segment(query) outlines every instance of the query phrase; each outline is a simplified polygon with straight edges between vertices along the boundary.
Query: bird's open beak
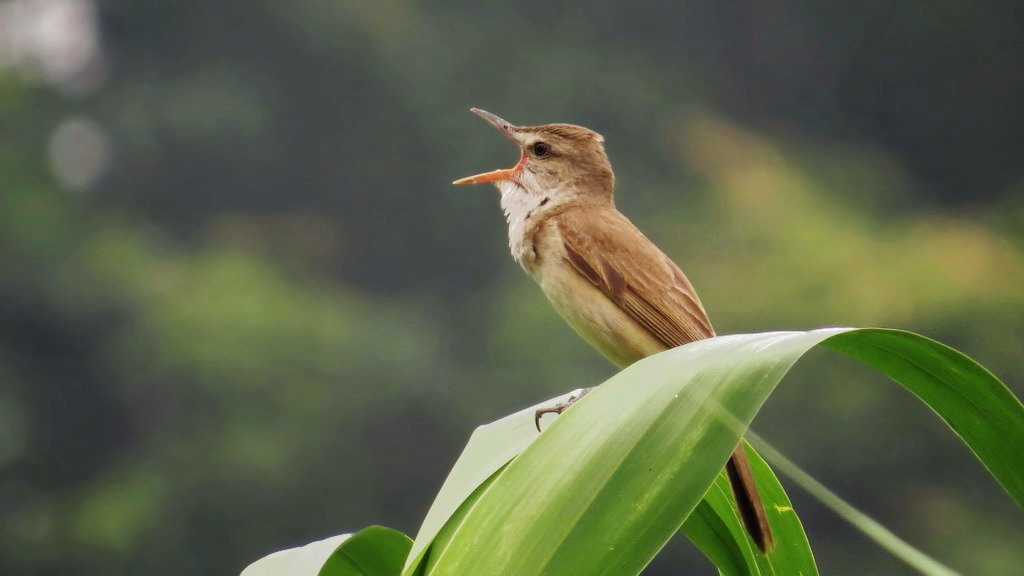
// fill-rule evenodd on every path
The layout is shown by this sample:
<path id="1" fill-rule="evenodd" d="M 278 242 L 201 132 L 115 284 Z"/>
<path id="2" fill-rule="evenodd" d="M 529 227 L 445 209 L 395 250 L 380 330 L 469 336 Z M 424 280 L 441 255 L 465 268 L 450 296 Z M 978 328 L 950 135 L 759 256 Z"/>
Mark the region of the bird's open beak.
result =
<path id="1" fill-rule="evenodd" d="M 524 149 L 517 164 L 511 168 L 496 170 L 460 179 L 453 182 L 454 185 L 494 182 L 512 178 L 525 164 L 527 157 Z M 515 142 L 514 132 L 515 126 L 501 118 L 493 114 L 483 110 L 475 108 L 471 108 L 472 112 L 483 118 Z"/>

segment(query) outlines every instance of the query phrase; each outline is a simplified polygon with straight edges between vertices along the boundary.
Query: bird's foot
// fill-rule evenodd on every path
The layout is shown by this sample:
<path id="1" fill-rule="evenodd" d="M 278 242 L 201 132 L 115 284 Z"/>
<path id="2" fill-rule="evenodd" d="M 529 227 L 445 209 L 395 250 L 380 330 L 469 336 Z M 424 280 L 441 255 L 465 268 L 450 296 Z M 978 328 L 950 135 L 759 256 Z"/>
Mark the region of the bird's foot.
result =
<path id="1" fill-rule="evenodd" d="M 539 433 L 541 431 L 540 424 L 541 417 L 546 414 L 551 413 L 560 414 L 592 390 L 592 388 L 583 388 L 574 391 L 566 401 L 558 403 L 552 406 L 537 409 L 535 413 L 535 425 Z"/>

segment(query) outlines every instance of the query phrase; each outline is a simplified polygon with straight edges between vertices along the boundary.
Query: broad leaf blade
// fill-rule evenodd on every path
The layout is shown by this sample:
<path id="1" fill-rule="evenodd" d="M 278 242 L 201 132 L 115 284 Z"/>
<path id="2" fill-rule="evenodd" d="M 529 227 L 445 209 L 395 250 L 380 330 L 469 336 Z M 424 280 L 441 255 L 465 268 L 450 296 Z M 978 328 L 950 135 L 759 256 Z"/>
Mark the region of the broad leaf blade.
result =
<path id="1" fill-rule="evenodd" d="M 241 576 L 282 576 L 288 574 L 294 574 L 298 576 L 316 576 L 329 557 L 346 541 L 351 538 L 353 534 L 344 534 L 308 544 L 304 546 L 275 552 L 252 563 L 242 571 Z"/>
<path id="2" fill-rule="evenodd" d="M 472 494 L 496 472 L 503 467 L 539 436 L 535 425 L 534 416 L 537 408 L 552 405 L 566 400 L 573 394 L 567 393 L 551 400 L 520 411 L 492 423 L 478 427 L 473 433 L 430 508 L 417 534 L 402 573 L 406 575 L 413 573 L 439 532 Z"/>
<path id="3" fill-rule="evenodd" d="M 751 542 L 742 533 L 743 527 L 730 502 L 733 497 L 726 475 L 720 474 L 703 499 L 687 518 L 685 523 L 681 529 L 718 569 L 721 576 L 763 576 L 760 563 L 757 559 Z"/>
<path id="4" fill-rule="evenodd" d="M 430 509 L 417 536 L 403 572 L 407 576 L 419 573 L 426 553 L 441 530 L 445 530 L 444 537 L 435 545 L 442 548 L 464 519 L 466 513 L 499 470 L 539 436 L 534 426 L 534 413 L 538 407 L 551 406 L 567 399 L 572 394 L 565 394 L 478 428 L 474 433 Z M 751 539 L 747 535 L 733 503 L 730 486 L 723 473 L 718 481 L 720 494 L 714 507 L 710 507 L 708 494 L 682 528 L 726 576 L 733 574 L 759 574 L 758 565 L 768 566 L 764 556 L 758 553 Z M 787 520 L 770 518 L 777 537 L 787 543 L 776 550 L 788 549 L 788 555 L 800 558 L 791 562 L 794 566 L 803 566 L 803 576 L 816 576 L 814 560 L 801 525 L 784 490 L 775 475 L 753 449 L 749 448 L 748 453 L 765 504 L 770 513 L 782 511 Z M 720 543 L 706 541 L 719 532 Z M 737 568 L 730 572 L 729 564 Z"/>
<path id="5" fill-rule="evenodd" d="M 813 333 L 779 333 L 716 338 L 672 350 L 640 362 L 605 383 L 560 417 L 508 466 L 480 498 L 443 550 L 438 550 L 433 574 L 637 574 L 666 542 L 701 499 L 732 452 L 744 428 L 791 363 L 808 347 L 836 332 Z M 736 427 L 722 417 L 724 410 L 742 424 Z"/>
<path id="6" fill-rule="evenodd" d="M 907 331 L 874 328 L 857 330 L 831 337 L 822 345 L 848 355 L 875 368 L 901 384 L 937 413 L 965 443 L 1020 507 L 1024 507 L 1024 406 L 1002 382 L 977 362 L 956 350 L 933 340 Z"/>
<path id="7" fill-rule="evenodd" d="M 400 532 L 381 526 L 371 526 L 362 530 L 341 545 L 327 561 L 319 572 L 319 576 L 398 576 L 411 548 L 412 540 Z"/>
<path id="8" fill-rule="evenodd" d="M 712 484 L 740 433 L 797 357 L 820 342 L 874 366 L 914 392 L 948 422 L 1018 503 L 1024 496 L 1024 407 L 1001 382 L 967 357 L 934 341 L 906 332 L 876 329 L 799 332 L 722 337 L 667 351 L 631 367 L 602 386 L 561 417 L 532 445 L 526 435 L 503 438 L 509 446 L 474 474 L 490 481 L 461 481 L 459 491 L 452 491 L 424 541 L 416 543 L 424 551 L 438 532 L 437 526 L 458 509 L 457 519 L 445 526 L 432 554 L 430 574 L 512 573 L 531 574 L 637 574 L 703 496 L 704 500 L 683 528 L 725 574 L 815 574 L 814 565 L 802 530 L 780 486 L 764 462 L 751 453 L 758 482 L 769 508 L 779 547 L 767 557 L 754 551 L 736 516 L 727 483 Z M 500 461 L 529 444 L 524 452 L 499 473 Z M 518 415 L 532 424 L 532 409 Z M 502 433 L 489 439 L 500 446 Z M 458 505 L 472 494 L 470 505 Z M 411 559 L 410 571 L 416 568 L 418 559 Z"/>
<path id="9" fill-rule="evenodd" d="M 789 499 L 772 470 L 754 449 L 743 442 L 776 540 L 775 550 L 767 555 L 759 552 L 745 531 L 728 479 L 724 473 L 720 473 L 702 501 L 686 520 L 682 530 L 718 568 L 723 576 L 791 575 L 812 576 L 818 574 L 806 535 Z"/>
<path id="10" fill-rule="evenodd" d="M 774 552 L 767 555 L 757 554 L 756 558 L 763 564 L 772 567 L 770 572 L 780 576 L 798 575 L 803 576 L 816 576 L 818 573 L 806 534 L 790 500 L 773 471 L 761 456 L 750 446 L 744 442 L 751 465 L 763 500 L 766 506 L 770 524 L 775 534 L 776 544 Z M 740 534 L 745 537 L 745 531 Z"/>
<path id="11" fill-rule="evenodd" d="M 379 526 L 370 526 L 354 534 L 346 534 L 311 543 L 305 546 L 276 552 L 253 563 L 242 572 L 240 576 L 398 576 L 413 542 L 401 532 Z"/>

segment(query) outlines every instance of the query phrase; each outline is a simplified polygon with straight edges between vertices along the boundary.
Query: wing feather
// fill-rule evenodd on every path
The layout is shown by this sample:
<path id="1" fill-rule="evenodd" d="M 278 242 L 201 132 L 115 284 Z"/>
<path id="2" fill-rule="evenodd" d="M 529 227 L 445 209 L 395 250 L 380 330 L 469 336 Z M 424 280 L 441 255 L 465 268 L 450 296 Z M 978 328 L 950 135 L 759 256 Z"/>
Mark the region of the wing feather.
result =
<path id="1" fill-rule="evenodd" d="M 669 348 L 714 336 L 714 331 L 694 289 L 681 270 L 622 215 L 612 207 L 595 210 L 567 210 L 557 217 L 568 263 L 581 275 L 597 287 L 632 319 Z M 772 532 L 743 447 L 741 445 L 734 453 L 728 466 L 730 480 L 744 524 L 762 552 L 770 551 L 774 545 Z"/>
<path id="2" fill-rule="evenodd" d="M 612 207 L 604 210 L 568 210 L 558 215 L 558 223 L 565 249 L 567 262 L 581 275 L 597 287 L 632 319 L 653 335 L 668 348 L 679 346 L 696 340 L 714 336 L 714 331 L 694 289 L 681 270 L 624 216 Z"/>

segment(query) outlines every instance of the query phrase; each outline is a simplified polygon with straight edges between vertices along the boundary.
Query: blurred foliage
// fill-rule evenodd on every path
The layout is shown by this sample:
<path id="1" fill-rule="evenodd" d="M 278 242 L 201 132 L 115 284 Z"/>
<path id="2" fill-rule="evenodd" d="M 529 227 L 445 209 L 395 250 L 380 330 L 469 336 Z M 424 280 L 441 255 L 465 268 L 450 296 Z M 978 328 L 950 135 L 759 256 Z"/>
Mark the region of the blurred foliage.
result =
<path id="1" fill-rule="evenodd" d="M 492 191 L 452 189 L 451 179 L 514 160 L 514 151 L 465 109 L 480 105 L 517 122 L 572 121 L 602 131 L 617 170 L 619 206 L 680 263 L 697 286 L 720 333 L 847 324 L 907 327 L 955 346 L 991 368 L 1019 394 L 1024 331 L 1024 144 L 1018 104 L 1024 95 L 1019 6 L 1006 0 L 918 2 L 876 7 L 800 3 L 575 4 L 301 0 L 294 2 L 134 2 L 100 2 L 95 12 L 101 50 L 79 76 L 34 73 L 31 60 L 0 56 L 0 572 L 10 574 L 232 573 L 269 551 L 377 522 L 413 532 L 472 427 L 557 392 L 602 381 L 613 370 L 572 334 L 506 254 L 505 229 Z M 1024 521 L 966 451 L 911 400 L 840 358 L 822 355 L 769 403 L 754 427 L 828 484 L 905 537 L 964 573 L 1007 573 L 1020 566 Z M 796 500 L 823 573 L 893 573 L 901 566 L 797 491 Z M 91 5 L 85 0 L 8 0 L 0 5 L 0 32 L 29 5 Z M 671 573 L 675 562 L 701 563 L 693 549 L 675 543 L 648 573 Z"/>

